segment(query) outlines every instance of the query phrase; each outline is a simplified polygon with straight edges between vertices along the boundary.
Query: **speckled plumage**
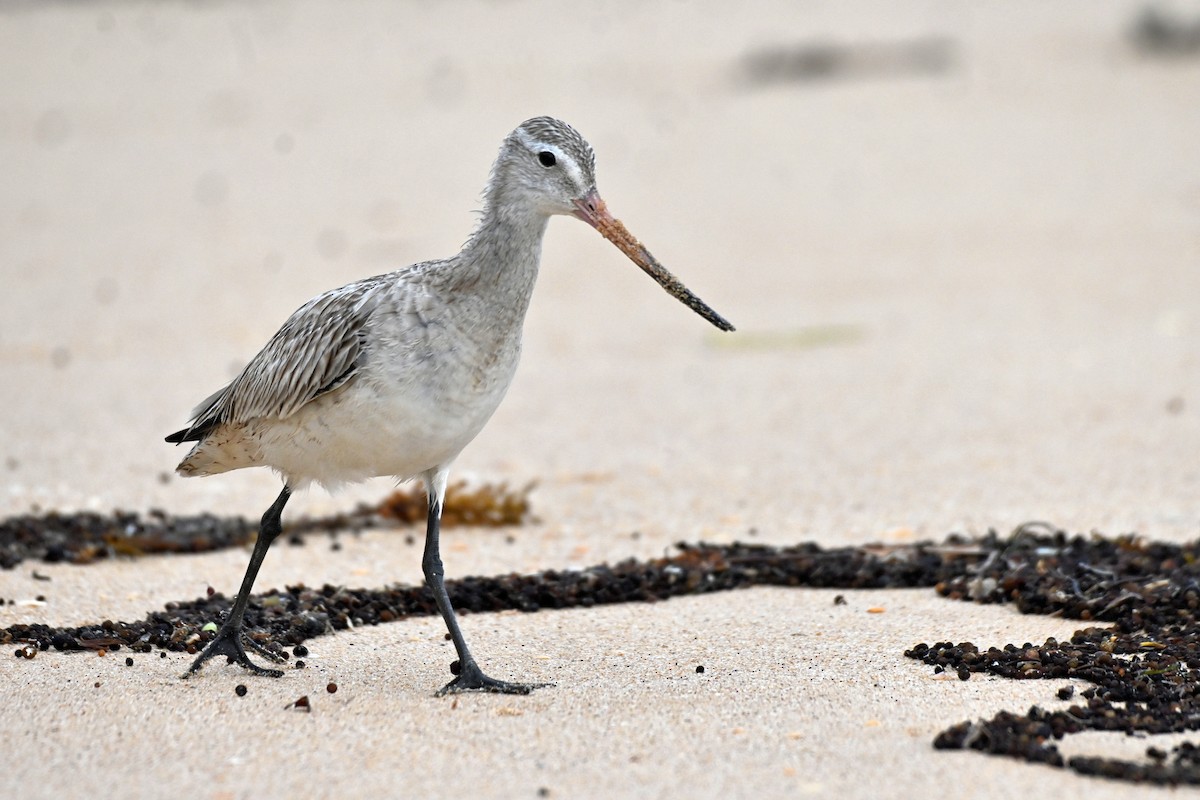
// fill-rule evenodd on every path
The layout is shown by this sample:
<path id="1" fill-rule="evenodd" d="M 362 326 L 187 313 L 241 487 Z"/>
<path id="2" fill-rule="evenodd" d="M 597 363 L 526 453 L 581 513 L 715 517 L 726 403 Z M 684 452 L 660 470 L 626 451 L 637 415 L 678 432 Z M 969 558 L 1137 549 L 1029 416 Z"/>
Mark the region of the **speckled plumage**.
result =
<path id="1" fill-rule="evenodd" d="M 406 479 L 448 464 L 479 431 L 497 407 L 511 380 L 520 354 L 520 331 L 538 269 L 542 238 L 549 215 L 574 209 L 543 191 L 546 168 L 526 156 L 530 152 L 553 151 L 566 179 L 558 182 L 563 194 L 582 196 L 595 187 L 593 150 L 571 126 L 544 116 L 527 121 L 506 138 L 485 190 L 482 217 L 462 252 L 453 258 L 420 263 L 391 273 L 364 279 L 322 294 L 298 309 L 231 383 L 204 400 L 194 411 L 192 424 L 173 438 L 198 442 L 177 469 L 184 476 L 207 475 L 245 467 L 267 466 L 277 470 L 294 489 L 315 481 L 330 487 L 384 474 Z"/>

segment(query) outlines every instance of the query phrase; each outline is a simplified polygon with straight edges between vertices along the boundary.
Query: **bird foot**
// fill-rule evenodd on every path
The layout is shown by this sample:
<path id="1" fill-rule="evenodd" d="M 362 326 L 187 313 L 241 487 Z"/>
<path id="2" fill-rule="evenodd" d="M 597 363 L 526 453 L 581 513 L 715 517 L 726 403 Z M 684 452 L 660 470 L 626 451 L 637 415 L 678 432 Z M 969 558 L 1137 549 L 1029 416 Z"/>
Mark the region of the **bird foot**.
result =
<path id="1" fill-rule="evenodd" d="M 451 694 L 456 694 L 470 692 L 482 692 L 502 694 L 516 694 L 525 695 L 531 693 L 535 689 L 554 686 L 554 683 L 517 683 L 501 681 L 485 675 L 479 667 L 473 661 L 461 669 L 460 673 L 449 683 L 435 694 L 439 697 Z"/>
<path id="2" fill-rule="evenodd" d="M 251 661 L 247 655 L 244 646 L 248 646 L 257 653 L 279 664 L 285 660 L 246 635 L 241 625 L 232 625 L 226 623 L 193 662 L 181 678 L 185 679 L 197 672 L 206 661 L 217 655 L 225 655 L 230 663 L 236 663 L 256 674 L 268 677 L 282 677 L 283 671 L 262 667 Z"/>

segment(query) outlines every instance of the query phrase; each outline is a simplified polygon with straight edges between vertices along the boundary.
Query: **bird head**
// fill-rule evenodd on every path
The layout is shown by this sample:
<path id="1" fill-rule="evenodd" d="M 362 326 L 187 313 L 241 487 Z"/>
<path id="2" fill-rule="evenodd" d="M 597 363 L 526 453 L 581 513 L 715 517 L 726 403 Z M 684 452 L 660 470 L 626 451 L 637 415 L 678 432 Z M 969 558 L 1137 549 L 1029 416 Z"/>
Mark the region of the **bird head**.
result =
<path id="1" fill-rule="evenodd" d="M 721 330 L 732 331 L 733 326 L 687 288 L 652 256 L 646 248 L 608 210 L 596 187 L 594 151 L 586 140 L 570 125 L 550 117 L 538 117 L 525 121 L 507 137 L 489 184 L 489 189 L 503 188 L 507 202 L 518 201 L 544 215 L 571 215 L 591 225 L 672 295 Z"/>
<path id="2" fill-rule="evenodd" d="M 577 210 L 577 202 L 595 191 L 595 157 L 592 148 L 574 128 L 559 120 L 549 117 L 536 117 L 523 123 L 507 137 L 498 165 L 510 199 L 515 192 L 539 212 L 548 215 L 574 215 Z"/>

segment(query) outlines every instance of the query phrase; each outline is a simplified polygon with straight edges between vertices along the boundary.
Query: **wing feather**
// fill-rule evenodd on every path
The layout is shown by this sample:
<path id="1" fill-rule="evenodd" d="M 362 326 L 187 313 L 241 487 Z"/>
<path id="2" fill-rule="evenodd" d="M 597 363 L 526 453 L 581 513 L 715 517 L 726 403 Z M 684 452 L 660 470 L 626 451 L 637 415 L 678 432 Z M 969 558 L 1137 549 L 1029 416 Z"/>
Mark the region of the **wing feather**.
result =
<path id="1" fill-rule="evenodd" d="M 369 279 L 325 293 L 311 300 L 295 312 L 232 382 L 203 401 L 193 412 L 191 426 L 166 438 L 171 442 L 197 441 L 222 424 L 243 422 L 260 417 L 286 418 L 319 396 L 335 389 L 352 379 L 365 354 L 363 329 L 379 302 L 378 279 Z"/>

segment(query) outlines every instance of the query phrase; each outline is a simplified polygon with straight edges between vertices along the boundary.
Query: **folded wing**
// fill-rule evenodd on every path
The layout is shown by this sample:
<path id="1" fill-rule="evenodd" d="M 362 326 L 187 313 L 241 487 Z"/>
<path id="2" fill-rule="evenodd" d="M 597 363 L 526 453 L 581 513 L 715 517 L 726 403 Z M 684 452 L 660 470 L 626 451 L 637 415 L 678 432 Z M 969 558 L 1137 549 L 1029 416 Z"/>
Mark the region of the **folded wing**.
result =
<path id="1" fill-rule="evenodd" d="M 232 382 L 207 398 L 194 410 L 190 426 L 165 437 L 171 443 L 201 440 L 220 425 L 244 422 L 261 417 L 286 418 L 316 398 L 341 386 L 352 379 L 366 354 L 364 348 L 364 327 L 379 301 L 374 279 L 351 284 L 316 297 L 297 310 Z"/>

